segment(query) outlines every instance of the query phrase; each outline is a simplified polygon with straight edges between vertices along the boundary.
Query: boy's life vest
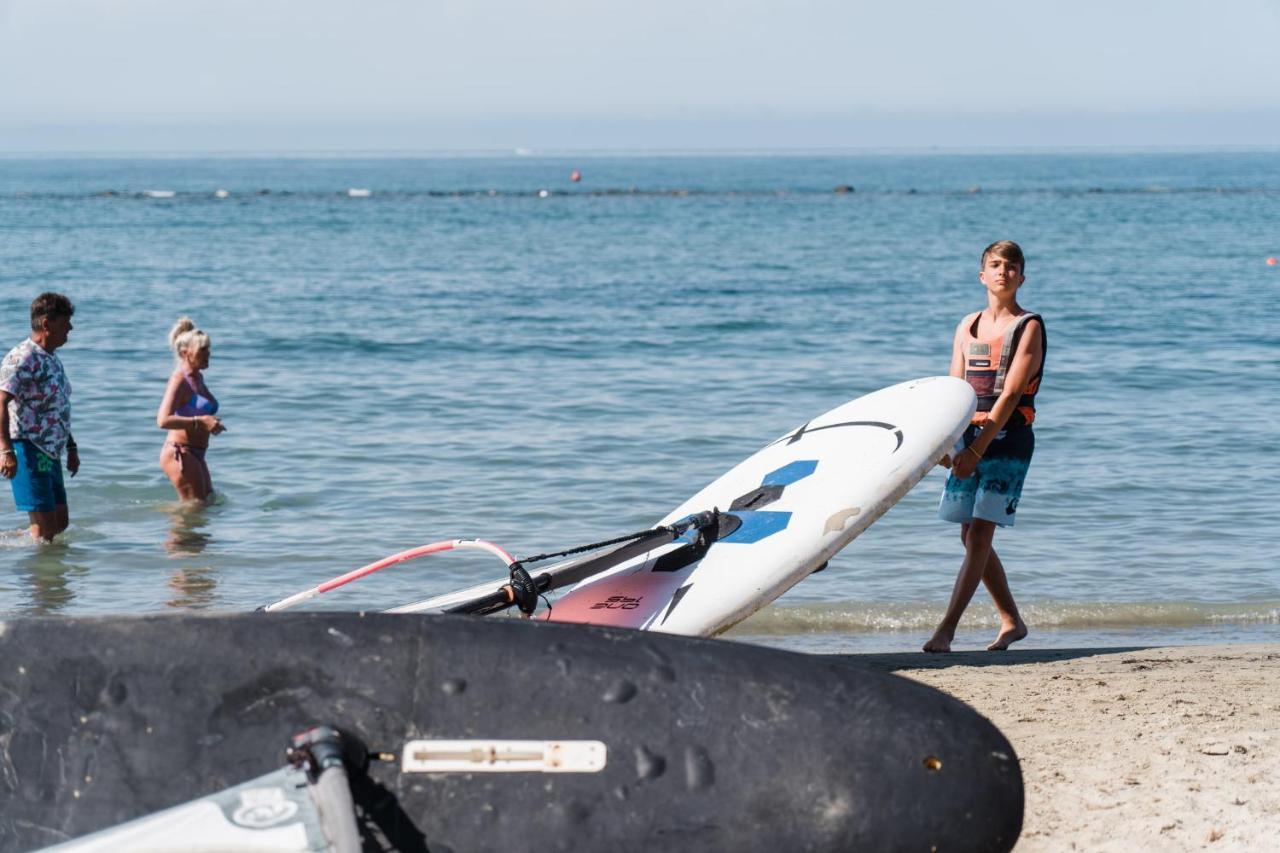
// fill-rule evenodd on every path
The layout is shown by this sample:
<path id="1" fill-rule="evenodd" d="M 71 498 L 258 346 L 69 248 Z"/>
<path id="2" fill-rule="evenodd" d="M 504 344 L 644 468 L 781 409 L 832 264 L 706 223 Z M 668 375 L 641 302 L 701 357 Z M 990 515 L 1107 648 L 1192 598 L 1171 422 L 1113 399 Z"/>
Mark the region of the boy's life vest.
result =
<path id="1" fill-rule="evenodd" d="M 1038 314 L 1027 312 L 1008 324 L 1001 334 L 983 339 L 976 337 L 981 311 L 965 319 L 964 360 L 964 378 L 974 389 L 977 396 L 977 409 L 972 419 L 972 424 L 984 424 L 989 420 L 991 410 L 1003 391 L 1007 373 L 1026 323 L 1033 319 L 1040 320 L 1042 333 L 1042 355 L 1040 364 L 1029 382 L 1006 426 L 1017 427 L 1031 424 L 1035 418 L 1035 396 L 1040 386 L 1047 346 L 1047 336 L 1042 318 Z"/>

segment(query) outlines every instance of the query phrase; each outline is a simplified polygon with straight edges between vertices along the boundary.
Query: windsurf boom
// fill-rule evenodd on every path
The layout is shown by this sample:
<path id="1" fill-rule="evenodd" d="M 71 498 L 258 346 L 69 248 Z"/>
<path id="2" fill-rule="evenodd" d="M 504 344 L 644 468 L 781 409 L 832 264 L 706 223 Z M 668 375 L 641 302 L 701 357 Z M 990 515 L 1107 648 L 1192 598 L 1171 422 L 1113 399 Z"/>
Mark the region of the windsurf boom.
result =
<path id="1" fill-rule="evenodd" d="M 487 585 L 393 609 L 388 612 L 418 612 L 430 610 L 450 613 L 491 614 L 516 606 L 527 616 L 535 612 L 539 596 L 591 577 L 668 543 L 693 535 L 686 548 L 706 547 L 704 531 L 727 527 L 730 517 L 713 510 L 691 515 L 674 523 L 562 551 L 541 554 L 519 559 L 494 543 L 479 539 L 444 540 L 399 552 L 262 607 L 259 611 L 274 612 L 287 609 L 394 565 L 433 554 L 462 549 L 482 550 L 500 558 L 510 571 L 507 582 Z M 617 545 L 607 552 L 560 564 L 530 576 L 526 565 L 544 560 L 598 550 Z"/>

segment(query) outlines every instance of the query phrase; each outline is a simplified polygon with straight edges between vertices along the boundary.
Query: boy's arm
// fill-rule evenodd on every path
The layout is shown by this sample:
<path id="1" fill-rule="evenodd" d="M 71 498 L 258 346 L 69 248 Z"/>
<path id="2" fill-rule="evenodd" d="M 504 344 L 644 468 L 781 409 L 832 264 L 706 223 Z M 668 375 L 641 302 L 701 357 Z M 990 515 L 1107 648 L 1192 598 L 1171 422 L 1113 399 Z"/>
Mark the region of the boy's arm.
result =
<path id="1" fill-rule="evenodd" d="M 952 357 L 949 372 L 949 376 L 963 379 L 965 375 L 965 361 L 963 349 L 963 338 L 967 317 L 958 324 L 953 337 Z"/>
<path id="2" fill-rule="evenodd" d="M 1038 320 L 1030 320 L 1026 325 L 1008 370 L 1003 390 L 990 412 L 989 419 L 971 446 L 979 454 L 984 454 L 995 437 L 1003 428 L 1015 410 L 1019 401 L 1042 359 L 1043 351 L 1041 325 Z"/>
<path id="3" fill-rule="evenodd" d="M 949 372 L 950 376 L 963 379 L 965 374 L 964 368 L 965 364 L 963 348 L 963 335 L 968 317 L 961 320 L 956 329 L 953 339 L 952 357 Z M 952 464 L 951 456 L 948 452 L 942 456 L 938 464 L 946 468 L 951 468 Z"/>

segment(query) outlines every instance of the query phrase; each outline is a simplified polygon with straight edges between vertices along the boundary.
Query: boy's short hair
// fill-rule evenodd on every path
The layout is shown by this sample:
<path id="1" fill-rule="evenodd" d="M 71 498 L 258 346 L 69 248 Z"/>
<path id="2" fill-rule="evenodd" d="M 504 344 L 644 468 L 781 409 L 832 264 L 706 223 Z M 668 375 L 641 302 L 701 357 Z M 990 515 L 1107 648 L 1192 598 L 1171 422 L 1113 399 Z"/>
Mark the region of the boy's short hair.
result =
<path id="1" fill-rule="evenodd" d="M 47 318 L 51 320 L 58 317 L 73 317 L 75 310 L 74 304 L 64 295 L 54 292 L 46 292 L 41 294 L 32 302 L 30 311 L 31 327 L 34 332 L 42 329 L 42 321 Z"/>
<path id="2" fill-rule="evenodd" d="M 1025 260 L 1023 252 L 1016 242 L 1009 240 L 1003 240 L 992 243 L 984 250 L 981 257 L 981 266 L 985 267 L 986 258 L 991 255 L 1016 263 L 1021 274 L 1025 274 Z"/>

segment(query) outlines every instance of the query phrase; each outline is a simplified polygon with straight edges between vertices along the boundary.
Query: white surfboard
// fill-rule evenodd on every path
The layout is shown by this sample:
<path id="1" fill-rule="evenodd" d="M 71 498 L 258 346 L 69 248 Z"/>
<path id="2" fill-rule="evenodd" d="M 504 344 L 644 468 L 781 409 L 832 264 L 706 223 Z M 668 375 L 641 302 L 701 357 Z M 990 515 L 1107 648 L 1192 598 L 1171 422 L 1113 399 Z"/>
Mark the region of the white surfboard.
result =
<path id="1" fill-rule="evenodd" d="M 782 435 L 693 496 L 659 522 L 667 526 L 696 513 L 717 509 L 724 515 L 718 529 L 697 543 L 694 532 L 579 583 L 535 618 L 703 636 L 716 636 L 762 608 L 831 559 L 910 490 L 954 445 L 975 412 L 976 398 L 969 384 L 953 377 L 930 377 L 896 385 L 850 401 Z M 441 609 L 495 587 L 487 584 L 394 609 L 401 612 Z"/>

